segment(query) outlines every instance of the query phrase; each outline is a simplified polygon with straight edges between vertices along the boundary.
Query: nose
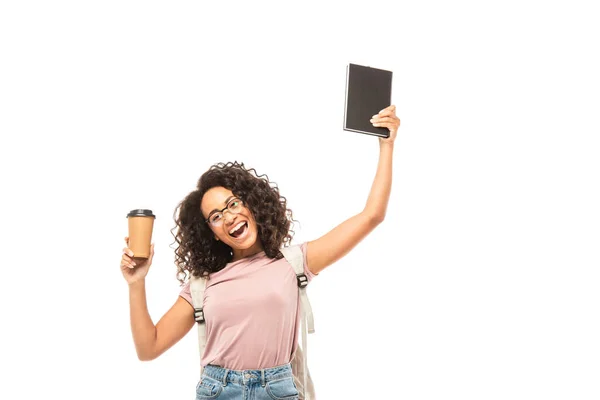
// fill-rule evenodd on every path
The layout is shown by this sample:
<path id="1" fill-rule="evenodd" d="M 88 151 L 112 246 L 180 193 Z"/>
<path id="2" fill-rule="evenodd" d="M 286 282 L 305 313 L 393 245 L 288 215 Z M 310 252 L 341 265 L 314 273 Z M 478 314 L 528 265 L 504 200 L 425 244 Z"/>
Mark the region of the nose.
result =
<path id="1" fill-rule="evenodd" d="M 231 223 L 229 222 L 235 219 L 235 215 L 231 212 L 229 210 L 225 210 L 223 213 L 223 217 L 227 224 Z"/>

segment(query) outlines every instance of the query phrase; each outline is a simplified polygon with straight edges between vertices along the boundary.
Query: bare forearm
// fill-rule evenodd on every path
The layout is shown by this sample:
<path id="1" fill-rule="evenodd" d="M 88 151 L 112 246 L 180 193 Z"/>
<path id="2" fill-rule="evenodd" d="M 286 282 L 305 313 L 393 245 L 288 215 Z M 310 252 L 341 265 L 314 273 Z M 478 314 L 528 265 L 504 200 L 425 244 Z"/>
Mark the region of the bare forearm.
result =
<path id="1" fill-rule="evenodd" d="M 380 221 L 385 217 L 391 191 L 392 177 L 393 143 L 380 143 L 380 155 L 377 170 L 365 208 L 363 212 L 373 218 Z"/>
<path id="2" fill-rule="evenodd" d="M 137 355 L 140 360 L 149 360 L 153 358 L 153 350 L 156 340 L 156 328 L 151 319 L 147 307 L 145 281 L 142 280 L 129 286 L 130 316 L 131 328 Z"/>

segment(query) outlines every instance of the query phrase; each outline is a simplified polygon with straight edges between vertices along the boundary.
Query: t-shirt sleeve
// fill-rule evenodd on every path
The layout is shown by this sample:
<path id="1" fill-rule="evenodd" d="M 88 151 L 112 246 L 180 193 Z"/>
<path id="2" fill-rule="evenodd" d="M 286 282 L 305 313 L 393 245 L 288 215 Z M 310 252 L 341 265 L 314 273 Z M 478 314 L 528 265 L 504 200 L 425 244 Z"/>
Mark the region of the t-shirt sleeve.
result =
<path id="1" fill-rule="evenodd" d="M 190 288 L 190 281 L 188 280 L 189 281 L 185 283 L 181 291 L 180 292 L 179 296 L 185 299 L 193 308 L 193 303 Z"/>
<path id="2" fill-rule="evenodd" d="M 308 242 L 305 242 L 300 245 L 300 248 L 303 254 L 303 259 L 304 273 L 307 277 L 309 283 L 315 276 L 319 276 L 314 274 L 308 269 L 307 260 L 307 246 Z"/>

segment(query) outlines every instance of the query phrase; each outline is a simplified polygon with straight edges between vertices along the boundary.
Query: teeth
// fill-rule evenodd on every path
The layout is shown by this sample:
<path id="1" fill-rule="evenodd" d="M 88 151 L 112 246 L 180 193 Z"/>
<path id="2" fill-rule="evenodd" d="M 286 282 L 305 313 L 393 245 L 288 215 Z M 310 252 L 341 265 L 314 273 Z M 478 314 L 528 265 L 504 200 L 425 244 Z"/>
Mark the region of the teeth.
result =
<path id="1" fill-rule="evenodd" d="M 245 224 L 245 222 L 241 222 L 238 224 L 233 228 L 229 231 L 229 234 L 233 234 L 233 232 L 234 232 L 240 228 L 241 226 Z"/>

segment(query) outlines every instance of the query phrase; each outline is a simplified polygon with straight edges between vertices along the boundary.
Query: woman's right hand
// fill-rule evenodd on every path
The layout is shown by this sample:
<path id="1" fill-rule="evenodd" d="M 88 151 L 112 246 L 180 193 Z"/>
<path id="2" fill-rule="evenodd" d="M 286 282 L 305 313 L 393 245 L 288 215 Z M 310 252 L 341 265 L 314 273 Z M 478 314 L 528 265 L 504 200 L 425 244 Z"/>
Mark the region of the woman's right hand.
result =
<path id="1" fill-rule="evenodd" d="M 146 276 L 152 263 L 154 252 L 154 244 L 151 244 L 151 249 L 149 258 L 145 259 L 139 258 L 132 258 L 133 252 L 127 247 L 124 248 L 120 267 L 123 275 L 128 284 L 130 285 L 143 280 Z M 128 237 L 125 237 L 126 246 L 129 246 Z"/>

